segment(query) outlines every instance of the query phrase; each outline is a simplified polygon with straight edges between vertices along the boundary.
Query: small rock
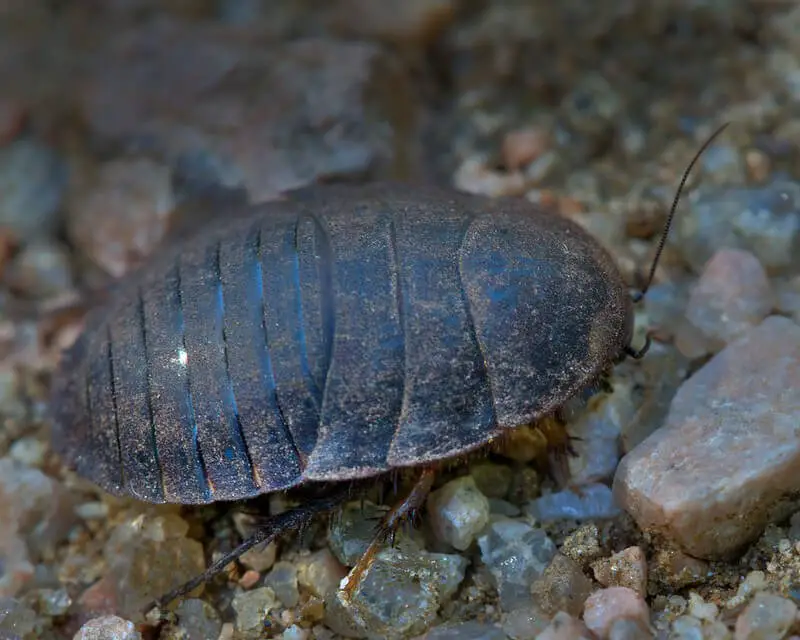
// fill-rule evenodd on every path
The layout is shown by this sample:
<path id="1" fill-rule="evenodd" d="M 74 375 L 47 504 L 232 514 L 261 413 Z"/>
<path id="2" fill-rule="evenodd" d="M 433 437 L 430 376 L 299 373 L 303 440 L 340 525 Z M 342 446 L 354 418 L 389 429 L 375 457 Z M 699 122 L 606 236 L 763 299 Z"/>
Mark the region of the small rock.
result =
<path id="1" fill-rule="evenodd" d="M 349 603 L 344 607 L 358 627 L 362 627 L 367 633 L 381 637 L 403 637 L 424 632 L 433 622 L 441 605 L 452 597 L 462 580 L 469 561 L 460 556 L 419 552 L 407 554 L 397 548 L 390 548 L 381 551 L 364 573 L 353 594 Z M 340 592 L 336 599 L 343 603 Z"/>
<path id="2" fill-rule="evenodd" d="M 259 545 L 250 549 L 240 557 L 239 561 L 246 567 L 260 573 L 269 570 L 275 562 L 277 554 L 277 545 L 274 541 L 266 545 Z"/>
<path id="3" fill-rule="evenodd" d="M 369 501 L 348 503 L 331 519 L 328 540 L 330 548 L 342 564 L 353 567 L 365 552 L 374 538 L 376 524 L 385 513 L 387 508 L 375 504 Z M 418 552 L 424 543 L 421 538 L 421 532 L 419 528 L 409 529 L 401 527 L 396 534 L 394 546 L 408 552 Z"/>
<path id="4" fill-rule="evenodd" d="M 573 615 L 579 615 L 586 599 L 592 591 L 592 581 L 585 576 L 580 566 L 569 558 L 559 553 L 553 559 L 543 573 L 541 577 L 534 582 L 531 588 L 531 593 L 537 606 L 547 613 L 553 615 L 561 610 Z"/>
<path id="5" fill-rule="evenodd" d="M 451 481 L 429 495 L 427 506 L 431 525 L 435 536 L 458 550 L 463 551 L 469 548 L 476 536 L 488 524 L 490 511 L 488 500 L 478 489 L 472 476 L 465 476 Z"/>
<path id="6" fill-rule="evenodd" d="M 490 515 L 502 515 L 511 518 L 515 518 L 521 515 L 521 510 L 516 506 L 504 500 L 492 498 L 489 498 Z"/>
<path id="7" fill-rule="evenodd" d="M 186 537 L 190 525 L 175 513 L 168 513 L 162 516 L 149 516 L 144 514 L 123 522 L 115 528 L 104 548 L 108 571 L 105 577 L 117 611 L 131 617 L 136 616 L 147 603 L 200 574 L 205 570 L 206 564 L 203 546 L 199 541 Z"/>
<path id="8" fill-rule="evenodd" d="M 74 285 L 70 255 L 64 246 L 48 238 L 37 238 L 26 244 L 7 266 L 3 274 L 3 281 L 13 291 L 29 298 L 44 298 L 57 296 L 73 289 Z"/>
<path id="9" fill-rule="evenodd" d="M 706 265 L 700 279 L 692 290 L 686 312 L 686 321 L 681 327 L 676 338 L 678 346 L 685 355 L 695 357 L 715 352 L 761 322 L 772 310 L 775 304 L 775 297 L 766 273 L 757 258 L 749 252 L 737 249 L 724 249 L 717 252 Z"/>
<path id="10" fill-rule="evenodd" d="M 681 589 L 691 585 L 700 584 L 707 579 L 710 573 L 709 564 L 702 560 L 694 558 L 671 546 L 664 545 L 656 550 L 649 573 L 655 581 L 667 587 L 671 590 Z"/>
<path id="11" fill-rule="evenodd" d="M 508 612 L 503 618 L 502 627 L 507 636 L 513 640 L 532 640 L 547 628 L 550 617 L 535 606 L 528 607 Z"/>
<path id="12" fill-rule="evenodd" d="M 594 637 L 583 622 L 563 611 L 557 613 L 553 618 L 549 626 L 538 635 L 534 636 L 536 640 L 593 640 Z"/>
<path id="13" fill-rule="evenodd" d="M 324 548 L 306 557 L 301 558 L 297 563 L 298 573 L 298 583 L 317 597 L 324 598 L 336 591 L 340 582 L 347 575 L 347 570 L 328 549 Z"/>
<path id="14" fill-rule="evenodd" d="M 5 633 L 14 634 L 20 638 L 22 638 L 35 631 L 37 627 L 37 615 L 29 606 L 15 599 L 4 597 L 0 597 L 0 638 Z"/>
<path id="15" fill-rule="evenodd" d="M 59 212 L 68 181 L 67 163 L 50 148 L 34 140 L 23 138 L 15 141 L 0 149 L 0 226 L 8 230 L 18 239 L 26 241 L 34 237 L 51 235 L 55 233 L 59 224 Z"/>
<path id="16" fill-rule="evenodd" d="M 44 461 L 45 455 L 48 449 L 47 443 L 35 437 L 25 437 L 14 441 L 9 449 L 9 457 L 24 465 L 31 467 L 41 467 Z"/>
<path id="17" fill-rule="evenodd" d="M 418 640 L 508 640 L 508 636 L 500 629 L 494 625 L 472 621 L 467 622 L 449 623 L 435 627 L 431 629 L 423 635 L 419 636 Z"/>
<path id="18" fill-rule="evenodd" d="M 141 640 L 142 636 L 136 629 L 135 625 L 131 622 L 116 616 L 106 616 L 91 620 L 82 626 L 78 632 L 74 636 L 73 640 Z"/>
<path id="19" fill-rule="evenodd" d="M 584 622 L 591 631 L 602 639 L 608 638 L 614 622 L 621 619 L 628 619 L 638 621 L 645 629 L 649 624 L 649 609 L 643 597 L 631 589 L 624 587 L 611 587 L 596 591 L 587 598 L 584 609 Z"/>
<path id="20" fill-rule="evenodd" d="M 579 521 L 587 520 L 610 519 L 618 516 L 621 512 L 615 502 L 610 488 L 604 484 L 597 483 L 583 486 L 579 488 L 579 493 L 571 490 L 565 490 L 542 496 L 524 506 L 524 511 L 540 521 L 544 522 L 567 519 Z"/>
<path id="21" fill-rule="evenodd" d="M 628 587 L 642 596 L 646 596 L 647 578 L 647 564 L 644 552 L 639 546 L 632 546 L 608 558 L 597 561 L 592 566 L 595 577 L 601 584 L 607 587 L 617 586 Z"/>
<path id="22" fill-rule="evenodd" d="M 15 596 L 33 577 L 32 556 L 36 556 L 42 550 L 63 538 L 76 519 L 73 509 L 73 503 L 65 489 L 39 470 L 24 465 L 10 458 L 0 458 L 0 596 Z"/>
<path id="23" fill-rule="evenodd" d="M 246 590 L 250 589 L 256 585 L 261 578 L 261 574 L 256 571 L 249 569 L 239 578 L 238 583 L 242 588 Z"/>
<path id="24" fill-rule="evenodd" d="M 585 567 L 596 559 L 600 557 L 602 553 L 599 540 L 600 535 L 597 525 L 593 523 L 589 523 L 581 526 L 565 539 L 561 547 L 560 552 L 570 558 L 581 566 Z"/>
<path id="25" fill-rule="evenodd" d="M 238 594 L 233 599 L 231 604 L 236 614 L 236 629 L 243 633 L 251 633 L 264 629 L 266 619 L 271 610 L 279 608 L 280 604 L 277 600 L 272 589 L 268 587 L 263 587 Z"/>
<path id="26" fill-rule="evenodd" d="M 265 579 L 265 585 L 271 587 L 282 604 L 286 607 L 294 607 L 299 601 L 299 597 L 297 571 L 296 567 L 292 563 L 281 561 L 276 563 Z"/>
<path id="27" fill-rule="evenodd" d="M 622 618 L 614 621 L 611 626 L 608 635 L 608 640 L 650 640 L 655 637 L 651 629 L 646 622 L 639 619 Z M 724 636 L 718 640 L 725 640 Z"/>
<path id="28" fill-rule="evenodd" d="M 508 170 L 514 171 L 522 168 L 534 161 L 551 147 L 550 136 L 546 130 L 536 127 L 531 127 L 512 131 L 503 138 L 502 149 L 503 163 Z"/>
<path id="29" fill-rule="evenodd" d="M 689 596 L 689 614 L 695 618 L 709 622 L 714 622 L 718 616 L 719 610 L 716 604 L 709 602 L 705 602 L 696 592 L 691 592 Z"/>
<path id="30" fill-rule="evenodd" d="M 172 172 L 168 166 L 146 159 L 118 159 L 103 164 L 95 174 L 76 181 L 68 204 L 67 230 L 71 241 L 98 266 L 114 277 L 120 277 L 143 262 L 166 235 L 175 202 L 172 187 Z"/>
<path id="31" fill-rule="evenodd" d="M 677 541 L 687 553 L 700 558 L 713 558 L 732 553 L 759 535 L 771 518 L 789 517 L 790 511 L 784 514 L 771 512 L 784 496 L 800 490 L 800 476 L 792 471 L 800 464 L 800 326 L 783 317 L 771 316 L 720 352 L 683 384 L 673 400 L 666 424 L 621 460 L 614 484 L 615 496 L 643 530 L 656 530 Z"/>
<path id="32" fill-rule="evenodd" d="M 690 207 L 686 214 L 676 217 L 675 231 L 669 241 L 681 251 L 685 259 L 699 272 L 714 253 L 723 248 L 737 248 L 752 252 L 770 274 L 797 272 L 800 265 L 800 252 L 798 248 L 800 233 L 800 183 L 779 178 L 763 185 L 742 188 L 701 186 L 689 196 Z"/>
<path id="33" fill-rule="evenodd" d="M 202 600 L 189 598 L 181 601 L 176 610 L 181 629 L 185 632 L 188 640 L 202 640 L 218 638 L 222 628 L 219 613 L 209 604 Z"/>
<path id="34" fill-rule="evenodd" d="M 524 522 L 509 520 L 500 520 L 490 524 L 486 532 L 478 538 L 482 562 L 488 567 L 499 593 L 501 607 L 505 612 L 530 606 L 530 589 L 534 581 L 540 577 L 556 553 L 556 547 L 543 530 L 534 528 Z"/>
<path id="35" fill-rule="evenodd" d="M 280 637 L 283 640 L 307 640 L 311 637 L 310 630 L 302 628 L 297 625 L 292 625 L 292 626 L 284 630 Z"/>
<path id="36" fill-rule="evenodd" d="M 592 484 L 611 480 L 622 453 L 620 438 L 623 428 L 633 417 L 636 410 L 632 385 L 629 381 L 615 380 L 611 394 L 600 394 L 591 400 L 589 409 L 580 413 L 576 420 L 570 422 L 569 429 L 570 435 L 578 439 L 572 444 L 577 455 L 568 457 L 570 486 L 582 488 Z"/>
<path id="37" fill-rule="evenodd" d="M 65 589 L 40 589 L 37 594 L 37 608 L 42 614 L 52 617 L 64 615 L 72 604 L 72 600 Z"/>
<path id="38" fill-rule="evenodd" d="M 783 638 L 790 629 L 796 620 L 798 609 L 794 603 L 782 597 L 764 592 L 758 592 L 754 597 L 743 613 L 737 618 L 735 629 L 735 640 L 753 640 L 765 638 Z"/>
<path id="39" fill-rule="evenodd" d="M 473 479 L 479 491 L 485 496 L 490 499 L 502 499 L 507 498 L 513 477 L 513 471 L 507 466 L 487 461 L 483 461 L 469 466 L 469 474 Z"/>

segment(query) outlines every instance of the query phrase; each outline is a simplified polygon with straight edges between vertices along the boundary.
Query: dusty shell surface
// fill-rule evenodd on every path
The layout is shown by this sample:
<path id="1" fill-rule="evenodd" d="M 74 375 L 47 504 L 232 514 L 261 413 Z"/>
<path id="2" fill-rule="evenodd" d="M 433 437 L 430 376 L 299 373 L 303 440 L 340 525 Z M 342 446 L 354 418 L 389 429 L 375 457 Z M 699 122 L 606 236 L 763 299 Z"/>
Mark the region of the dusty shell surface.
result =
<path id="1" fill-rule="evenodd" d="M 0 637 L 20 639 L 121 638 L 156 640 L 400 638 L 488 640 L 800 638 L 799 376 L 800 312 L 800 115 L 800 7 L 778 2 L 471 0 L 270 0 L 128 0 L 42 3 L 11 0 L 0 6 Z M 288 190 L 321 181 L 395 178 L 433 182 L 491 196 L 516 195 L 576 220 L 613 253 L 628 283 L 641 286 L 680 175 L 704 139 L 724 120 L 732 124 L 697 163 L 651 290 L 637 309 L 635 345 L 652 329 L 655 341 L 646 359 L 617 366 L 607 381 L 564 407 L 576 455 L 554 471 L 536 426 L 522 429 L 496 448 L 441 472 L 417 528 L 399 531 L 395 547 L 381 550 L 355 595 L 355 611 L 344 608 L 336 592 L 374 533 L 375 520 L 394 499 L 394 485 L 366 486 L 366 496 L 306 529 L 251 552 L 168 611 L 141 614 L 140 605 L 192 575 L 252 533 L 259 513 L 284 511 L 303 499 L 300 494 L 274 495 L 255 505 L 183 509 L 112 499 L 65 469 L 50 447 L 47 389 L 56 358 L 79 331 L 86 296 L 150 258 L 164 244 L 245 202 L 279 198 Z M 414 478 L 400 477 L 399 492 Z"/>

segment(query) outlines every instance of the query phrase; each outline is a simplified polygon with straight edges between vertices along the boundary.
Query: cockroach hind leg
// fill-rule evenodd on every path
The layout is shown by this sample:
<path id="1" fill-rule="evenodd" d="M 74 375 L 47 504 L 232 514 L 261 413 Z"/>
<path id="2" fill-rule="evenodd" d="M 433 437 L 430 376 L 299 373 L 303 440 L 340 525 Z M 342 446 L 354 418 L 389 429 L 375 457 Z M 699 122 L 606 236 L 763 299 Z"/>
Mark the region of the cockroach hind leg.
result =
<path id="1" fill-rule="evenodd" d="M 342 604 L 349 607 L 356 589 L 373 562 L 381 547 L 388 541 L 394 546 L 394 539 L 398 528 L 409 521 L 413 522 L 417 514 L 424 504 L 432 488 L 435 477 L 435 471 L 431 468 L 424 468 L 414 485 L 406 497 L 391 508 L 382 518 L 376 529 L 376 533 L 367 549 L 356 564 L 342 581 L 337 595 Z"/>
<path id="2" fill-rule="evenodd" d="M 321 497 L 311 500 L 292 509 L 273 516 L 264 517 L 255 533 L 211 565 L 201 574 L 174 589 L 156 600 L 149 603 L 141 610 L 145 616 L 154 608 L 163 609 L 173 602 L 191 593 L 202 584 L 208 582 L 252 548 L 270 543 L 282 535 L 291 531 L 300 531 L 309 526 L 315 516 L 324 512 L 334 510 L 347 500 L 350 494 L 350 486 L 339 487 Z"/>

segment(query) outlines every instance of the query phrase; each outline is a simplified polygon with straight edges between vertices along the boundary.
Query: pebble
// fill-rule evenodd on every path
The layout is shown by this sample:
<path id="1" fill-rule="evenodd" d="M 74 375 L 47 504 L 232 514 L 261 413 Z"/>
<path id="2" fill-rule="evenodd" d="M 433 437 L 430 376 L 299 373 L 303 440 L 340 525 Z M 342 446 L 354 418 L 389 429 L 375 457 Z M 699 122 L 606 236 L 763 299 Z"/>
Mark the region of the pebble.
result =
<path id="1" fill-rule="evenodd" d="M 15 634 L 20 638 L 25 637 L 35 631 L 37 626 L 37 615 L 28 605 L 15 599 L 6 597 L 0 597 L 0 638 L 3 633 Z"/>
<path id="2" fill-rule="evenodd" d="M 11 445 L 8 452 L 8 456 L 14 460 L 26 466 L 39 468 L 43 464 L 46 452 L 48 451 L 48 444 L 40 439 L 33 437 L 24 437 L 14 441 Z"/>
<path id="3" fill-rule="evenodd" d="M 594 640 L 594 637 L 582 621 L 562 611 L 557 613 L 552 619 L 551 623 L 542 632 L 535 636 L 535 640 Z"/>
<path id="4" fill-rule="evenodd" d="M 614 621 L 611 626 L 608 635 L 608 640 L 650 640 L 655 637 L 651 628 L 647 625 L 646 621 L 639 619 L 622 618 Z M 703 640 L 702 637 L 697 640 Z"/>
<path id="5" fill-rule="evenodd" d="M 529 127 L 512 131 L 506 134 L 503 140 L 501 151 L 504 165 L 508 170 L 515 171 L 525 167 L 545 153 L 551 147 L 550 135 L 544 128 L 536 127 Z"/>
<path id="6" fill-rule="evenodd" d="M 397 548 L 390 547 L 378 553 L 374 561 L 365 571 L 355 589 L 350 602 L 344 608 L 356 625 L 371 635 L 381 637 L 403 637 L 423 632 L 432 625 L 441 606 L 451 598 L 463 580 L 469 561 L 460 555 L 435 554 L 419 551 L 407 554 Z"/>
<path id="7" fill-rule="evenodd" d="M 489 499 L 507 499 L 513 478 L 513 472 L 508 466 L 486 461 L 483 461 L 469 466 L 469 474 L 473 479 L 479 491 Z"/>
<path id="8" fill-rule="evenodd" d="M 259 545 L 250 549 L 240 557 L 239 562 L 246 567 L 260 573 L 269 570 L 275 562 L 277 554 L 277 545 L 274 541 L 266 545 Z"/>
<path id="9" fill-rule="evenodd" d="M 503 618 L 502 623 L 502 630 L 513 640 L 531 640 L 547 628 L 550 617 L 534 605 L 508 612 Z"/>
<path id="10" fill-rule="evenodd" d="M 114 529 L 105 546 L 105 556 L 108 562 L 108 568 L 104 579 L 105 597 L 114 603 L 117 612 L 133 618 L 149 602 L 203 572 L 207 568 L 202 544 L 198 541 L 187 537 L 190 525 L 174 512 L 163 515 L 151 516 L 143 514 L 124 521 Z"/>
<path id="11" fill-rule="evenodd" d="M 583 619 L 590 631 L 602 639 L 609 638 L 611 629 L 614 622 L 621 619 L 631 619 L 636 621 L 646 628 L 649 624 L 649 609 L 643 597 L 633 590 L 626 587 L 610 587 L 596 591 L 588 597 L 585 603 Z"/>
<path id="12" fill-rule="evenodd" d="M 452 623 L 440 625 L 432 628 L 423 635 L 419 636 L 417 640 L 508 640 L 508 636 L 499 628 L 491 624 L 472 621 Z"/>
<path id="13" fill-rule="evenodd" d="M 265 579 L 265 585 L 271 587 L 282 604 L 286 607 L 293 607 L 298 604 L 299 600 L 297 569 L 294 564 L 285 561 L 281 561 L 276 563 Z"/>
<path id="14" fill-rule="evenodd" d="M 37 469 L 25 465 L 11 458 L 0 458 L 0 597 L 17 595 L 34 577 L 32 559 L 44 549 L 64 538 L 76 519 L 71 498 L 67 494 L 63 487 Z"/>
<path id="15" fill-rule="evenodd" d="M 592 564 L 592 569 L 596 580 L 605 587 L 620 586 L 630 588 L 642 596 L 646 596 L 647 578 L 647 561 L 643 550 L 636 545 L 625 549 L 608 558 L 599 560 Z"/>
<path id="16" fill-rule="evenodd" d="M 430 494 L 427 503 L 428 514 L 433 531 L 438 539 L 461 551 L 468 549 L 489 521 L 490 507 L 488 499 L 478 489 L 472 476 L 465 476 L 451 481 Z"/>
<path id="17" fill-rule="evenodd" d="M 690 357 L 698 357 L 715 352 L 761 322 L 773 309 L 776 299 L 765 270 L 753 253 L 738 249 L 723 249 L 714 254 L 706 265 L 700 278 L 692 290 L 686 310 L 685 319 L 676 336 L 676 344 L 683 353 Z"/>
<path id="18" fill-rule="evenodd" d="M 166 235 L 175 202 L 172 185 L 172 171 L 167 165 L 143 158 L 127 159 L 123 158 L 106 162 L 94 172 L 76 180 L 69 199 L 66 224 L 70 240 L 95 264 L 114 277 L 120 277 L 143 262 Z"/>
<path id="19" fill-rule="evenodd" d="M 347 503 L 331 520 L 328 538 L 330 548 L 341 563 L 350 567 L 354 566 L 365 552 L 374 538 L 376 522 L 385 514 L 385 508 L 369 501 Z M 421 545 L 416 542 L 420 534 L 418 528 L 411 531 L 401 527 L 397 532 L 395 539 L 395 547 L 411 552 L 418 551 Z"/>
<path id="20" fill-rule="evenodd" d="M 276 598 L 273 590 L 268 587 L 262 587 L 238 594 L 233 598 L 231 605 L 236 615 L 236 628 L 239 632 L 248 633 L 265 630 L 265 622 L 270 611 L 279 608 L 280 604 Z"/>
<path id="21" fill-rule="evenodd" d="M 660 531 L 694 557 L 709 559 L 732 553 L 760 535 L 770 518 L 781 517 L 772 510 L 784 496 L 800 489 L 800 477 L 793 471 L 800 461 L 800 326 L 783 317 L 771 316 L 715 356 L 681 386 L 673 401 L 665 425 L 626 456 L 621 463 L 614 482 L 615 497 L 645 531 Z"/>
<path id="22" fill-rule="evenodd" d="M 537 606 L 550 615 L 554 615 L 559 611 L 564 611 L 573 615 L 579 615 L 582 610 L 586 599 L 592 591 L 593 587 L 592 581 L 585 576 L 579 564 L 558 552 L 538 580 L 534 582 L 531 588 L 531 593 Z"/>
<path id="23" fill-rule="evenodd" d="M 764 592 L 760 592 L 755 595 L 742 614 L 737 618 L 735 628 L 735 640 L 752 640 L 772 638 L 778 639 L 784 638 L 797 619 L 798 607 L 791 601 L 776 595 Z"/>
<path id="24" fill-rule="evenodd" d="M 142 635 L 137 631 L 135 626 L 132 622 L 116 616 L 104 616 L 104 617 L 93 619 L 83 625 L 73 638 L 73 640 L 142 640 Z"/>
<path id="25" fill-rule="evenodd" d="M 75 287 L 70 255 L 64 245 L 49 238 L 31 239 L 3 270 L 3 281 L 13 292 L 32 298 L 42 298 L 53 297 L 70 291 Z"/>
<path id="26" fill-rule="evenodd" d="M 59 214 L 66 189 L 68 178 L 67 165 L 59 155 L 47 146 L 33 139 L 21 138 L 0 149 L 0 226 L 8 230 L 17 238 L 24 241 L 37 237 L 55 234 L 60 221 Z"/>
<path id="27" fill-rule="evenodd" d="M 603 554 L 600 545 L 600 535 L 598 527 L 595 523 L 588 523 L 581 526 L 566 538 L 560 548 L 560 552 L 567 556 L 584 568 Z"/>
<path id="28" fill-rule="evenodd" d="M 478 538 L 482 561 L 488 568 L 498 590 L 501 608 L 505 611 L 511 611 L 531 605 L 530 590 L 534 581 L 541 576 L 556 553 L 556 547 L 543 530 L 534 528 L 525 522 L 505 519 L 491 522 L 484 533 Z"/>
<path id="29" fill-rule="evenodd" d="M 324 598 L 336 591 L 340 582 L 347 575 L 347 570 L 337 559 L 329 549 L 325 548 L 299 559 L 296 564 L 298 571 L 298 584 L 309 591 L 317 597 Z"/>
<path id="30" fill-rule="evenodd" d="M 800 253 L 797 249 L 800 232 L 800 183 L 776 177 L 766 184 L 753 187 L 701 186 L 686 199 L 689 203 L 688 211 L 677 217 L 670 243 L 681 251 L 682 255 L 697 272 L 701 272 L 706 262 L 721 248 L 737 248 L 752 252 L 771 275 L 794 273 L 800 268 Z"/>
<path id="31" fill-rule="evenodd" d="M 537 520 L 545 522 L 569 519 L 579 521 L 605 519 L 610 519 L 618 516 L 621 512 L 614 500 L 611 489 L 607 485 L 599 483 L 595 483 L 582 486 L 575 491 L 567 489 L 542 496 L 524 506 L 524 511 Z"/>
<path id="32" fill-rule="evenodd" d="M 590 405 L 589 410 L 581 412 L 576 420 L 569 423 L 569 434 L 577 439 L 573 445 L 577 455 L 569 457 L 568 462 L 570 486 L 583 488 L 597 483 L 611 480 L 621 457 L 621 449 L 620 436 L 625 425 L 632 420 L 636 409 L 634 402 L 633 385 L 630 381 L 614 380 L 611 394 L 601 394 Z"/>
<path id="33" fill-rule="evenodd" d="M 176 610 L 181 629 L 185 632 L 188 640 L 204 640 L 218 638 L 222 628 L 219 614 L 211 605 L 200 599 L 189 598 L 181 601 Z"/>

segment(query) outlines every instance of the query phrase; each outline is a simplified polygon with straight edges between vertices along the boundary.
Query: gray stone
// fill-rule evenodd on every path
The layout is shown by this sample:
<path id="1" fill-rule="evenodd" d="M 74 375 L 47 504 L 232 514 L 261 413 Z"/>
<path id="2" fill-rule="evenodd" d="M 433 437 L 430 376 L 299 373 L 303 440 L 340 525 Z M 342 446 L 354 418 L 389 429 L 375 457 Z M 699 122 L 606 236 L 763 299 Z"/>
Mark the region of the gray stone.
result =
<path id="1" fill-rule="evenodd" d="M 34 237 L 54 234 L 58 226 L 60 210 L 68 179 L 67 165 L 52 149 L 34 140 L 25 138 L 0 148 L 0 227 L 4 227 L 18 238 L 26 241 Z"/>
<path id="2" fill-rule="evenodd" d="M 531 605 L 530 589 L 534 581 L 541 576 L 556 552 L 556 547 L 543 530 L 535 529 L 525 522 L 510 520 L 500 520 L 491 523 L 484 534 L 478 540 L 483 563 L 488 567 L 499 593 L 501 608 L 505 611 L 510 611 Z"/>
<path id="3" fill-rule="evenodd" d="M 441 605 L 450 599 L 463 580 L 468 561 L 461 556 L 420 552 L 407 554 L 397 548 L 389 548 L 380 551 L 361 577 L 348 603 L 343 598 L 343 592 L 338 592 L 337 598 L 351 616 L 353 624 L 371 636 L 386 637 L 405 637 L 423 632 L 432 624 Z"/>
<path id="4" fill-rule="evenodd" d="M 236 627 L 238 631 L 245 633 L 259 632 L 264 630 L 264 623 L 270 611 L 277 608 L 281 605 L 276 598 L 273 590 L 268 587 L 261 587 L 256 589 L 239 594 L 234 597 L 231 604 L 236 614 Z"/>
<path id="5" fill-rule="evenodd" d="M 798 607 L 791 601 L 776 595 L 759 591 L 736 621 L 736 640 L 755 640 L 763 638 L 784 638 L 795 622 L 798 612 Z"/>
<path id="6" fill-rule="evenodd" d="M 82 626 L 78 632 L 74 636 L 73 640 L 141 640 L 142 636 L 136 629 L 135 625 L 131 622 L 116 616 L 106 616 L 91 620 Z"/>
<path id="7" fill-rule="evenodd" d="M 211 605 L 200 599 L 189 598 L 181 602 L 175 610 L 182 630 L 188 636 L 187 640 L 205 640 L 209 638 L 218 638 L 222 627 L 219 614 Z"/>
<path id="8" fill-rule="evenodd" d="M 428 498 L 427 505 L 431 526 L 438 539 L 461 551 L 468 549 L 475 539 L 476 535 L 488 524 L 490 511 L 488 499 L 478 489 L 474 479 L 469 475 L 451 481 L 432 493 Z"/>
<path id="9" fill-rule="evenodd" d="M 282 604 L 286 607 L 294 607 L 299 601 L 299 595 L 297 573 L 297 569 L 292 563 L 281 561 L 276 563 L 268 575 L 266 576 L 264 584 L 271 587 Z"/>
<path id="10" fill-rule="evenodd" d="M 800 183 L 778 178 L 763 186 L 751 187 L 700 187 L 688 197 L 689 211 L 675 218 L 675 232 L 670 239 L 679 250 L 698 273 L 716 251 L 722 248 L 738 248 L 753 252 L 770 274 L 796 272 L 800 265 Z"/>
<path id="11" fill-rule="evenodd" d="M 614 501 L 611 490 L 606 484 L 594 483 L 583 486 L 576 490 L 565 490 L 545 495 L 530 502 L 524 507 L 524 511 L 541 522 L 570 519 L 578 521 L 614 518 L 620 514 L 620 510 Z"/>

